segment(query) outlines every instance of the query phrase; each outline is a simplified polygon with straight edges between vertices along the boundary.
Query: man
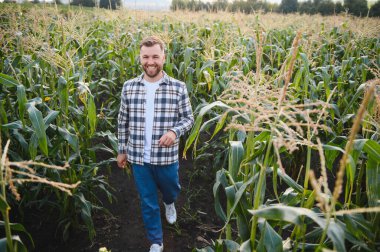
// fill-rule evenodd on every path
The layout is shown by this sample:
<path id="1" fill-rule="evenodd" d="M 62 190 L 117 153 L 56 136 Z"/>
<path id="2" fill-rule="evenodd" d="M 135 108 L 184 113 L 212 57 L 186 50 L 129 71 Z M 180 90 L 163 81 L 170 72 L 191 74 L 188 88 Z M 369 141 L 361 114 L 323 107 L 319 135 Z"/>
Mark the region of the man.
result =
<path id="1" fill-rule="evenodd" d="M 144 73 L 138 77 L 124 83 L 121 96 L 121 105 L 118 118 L 118 129 L 119 151 L 117 158 L 117 163 L 120 168 L 125 167 L 127 161 L 131 163 L 135 183 L 140 197 L 143 219 L 148 238 L 151 243 L 150 252 L 163 251 L 163 237 L 158 198 L 158 188 L 161 192 L 164 203 L 166 220 L 171 224 L 175 223 L 177 217 L 174 203 L 180 190 L 178 171 L 178 148 L 180 136 L 190 129 L 194 121 L 190 102 L 185 84 L 169 76 L 162 70 L 165 60 L 164 44 L 159 38 L 152 36 L 144 39 L 140 45 L 140 60 Z"/>

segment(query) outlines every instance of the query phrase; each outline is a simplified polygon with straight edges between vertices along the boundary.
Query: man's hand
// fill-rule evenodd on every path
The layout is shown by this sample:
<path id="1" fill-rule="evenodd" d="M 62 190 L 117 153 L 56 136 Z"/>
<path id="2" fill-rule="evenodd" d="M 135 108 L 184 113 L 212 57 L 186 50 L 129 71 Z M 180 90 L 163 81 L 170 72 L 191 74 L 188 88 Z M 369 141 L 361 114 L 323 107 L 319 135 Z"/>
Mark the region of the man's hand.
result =
<path id="1" fill-rule="evenodd" d="M 167 133 L 162 136 L 159 140 L 159 146 L 162 147 L 169 147 L 174 144 L 174 143 L 176 139 L 176 133 L 170 130 Z"/>
<path id="2" fill-rule="evenodd" d="M 118 154 L 117 159 L 117 164 L 119 168 L 124 168 L 127 162 L 127 155 L 125 154 Z"/>

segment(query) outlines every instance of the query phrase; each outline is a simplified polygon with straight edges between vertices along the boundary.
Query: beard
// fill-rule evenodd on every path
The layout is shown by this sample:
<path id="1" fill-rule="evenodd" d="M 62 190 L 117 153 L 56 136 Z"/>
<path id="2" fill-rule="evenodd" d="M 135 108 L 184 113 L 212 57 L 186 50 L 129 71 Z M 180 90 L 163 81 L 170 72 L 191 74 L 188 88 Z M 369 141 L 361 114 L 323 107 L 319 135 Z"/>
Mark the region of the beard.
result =
<path id="1" fill-rule="evenodd" d="M 161 68 L 160 66 L 156 64 L 154 65 L 149 65 L 151 66 L 145 65 L 143 67 L 144 71 L 147 76 L 151 78 L 154 78 L 160 74 L 162 70 L 162 66 Z M 154 66 L 153 67 L 153 68 L 150 67 Z"/>

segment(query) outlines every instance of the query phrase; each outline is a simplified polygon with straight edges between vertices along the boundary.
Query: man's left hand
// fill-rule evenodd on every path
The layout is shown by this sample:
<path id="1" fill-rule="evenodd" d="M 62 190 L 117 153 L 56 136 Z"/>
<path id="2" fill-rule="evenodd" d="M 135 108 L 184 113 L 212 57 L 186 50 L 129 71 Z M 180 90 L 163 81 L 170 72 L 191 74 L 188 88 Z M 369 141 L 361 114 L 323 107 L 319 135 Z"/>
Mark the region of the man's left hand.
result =
<path id="1" fill-rule="evenodd" d="M 159 146 L 162 147 L 169 147 L 174 144 L 174 143 L 176 139 L 176 135 L 173 131 L 169 131 L 163 135 L 159 140 Z"/>

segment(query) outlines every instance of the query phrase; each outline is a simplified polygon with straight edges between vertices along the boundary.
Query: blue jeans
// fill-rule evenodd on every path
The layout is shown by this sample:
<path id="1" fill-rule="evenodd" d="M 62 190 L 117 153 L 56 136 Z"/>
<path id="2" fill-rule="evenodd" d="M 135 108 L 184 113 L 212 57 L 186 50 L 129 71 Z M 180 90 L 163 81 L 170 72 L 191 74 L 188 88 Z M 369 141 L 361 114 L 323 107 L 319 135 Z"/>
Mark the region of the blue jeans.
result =
<path id="1" fill-rule="evenodd" d="M 168 165 L 153 165 L 145 162 L 144 165 L 132 164 L 133 175 L 140 198 L 141 207 L 143 220 L 147 234 L 148 239 L 153 243 L 161 244 L 163 241 L 163 235 L 160 214 L 160 209 L 158 199 L 158 189 L 162 192 L 163 200 L 166 204 L 171 204 L 176 200 L 181 188 L 179 182 L 179 177 L 178 172 L 179 166 L 178 162 Z"/>

